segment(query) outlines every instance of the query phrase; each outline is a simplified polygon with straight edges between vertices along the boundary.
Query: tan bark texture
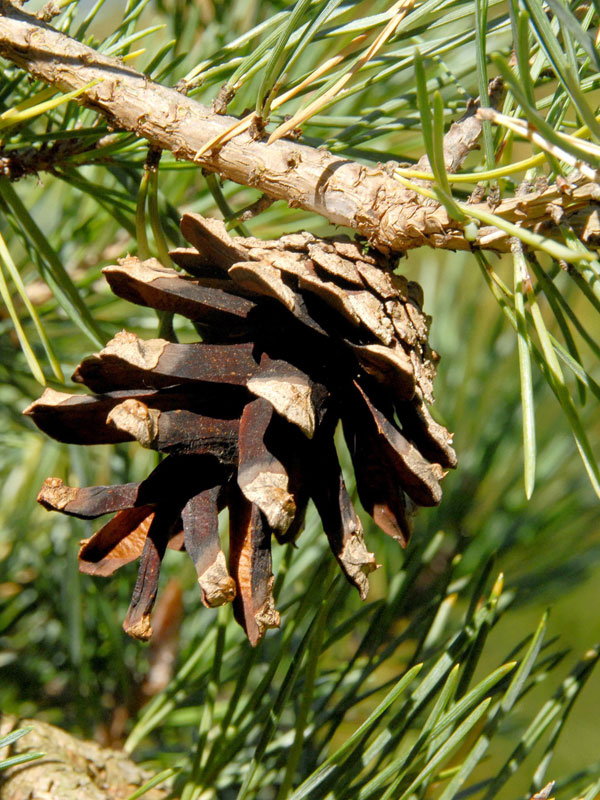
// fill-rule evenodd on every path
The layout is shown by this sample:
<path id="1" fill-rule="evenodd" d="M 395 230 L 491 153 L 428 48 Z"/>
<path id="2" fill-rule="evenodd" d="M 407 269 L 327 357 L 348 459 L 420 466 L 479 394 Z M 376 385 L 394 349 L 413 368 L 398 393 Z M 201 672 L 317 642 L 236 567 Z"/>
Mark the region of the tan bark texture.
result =
<path id="1" fill-rule="evenodd" d="M 0 800 L 125 800 L 153 776 L 144 771 L 122 752 L 102 747 L 95 742 L 80 740 L 52 725 L 34 720 L 19 719 L 10 715 L 3 715 L 0 719 L 0 738 L 15 730 L 28 726 L 34 728 L 8 748 L 0 749 L 0 759 L 25 753 L 44 752 L 44 757 L 0 772 Z M 155 787 L 144 795 L 145 800 L 160 800 L 166 797 L 166 791 Z"/>
<path id="2" fill-rule="evenodd" d="M 483 225 L 475 242 L 466 241 L 461 225 L 449 218 L 446 209 L 423 198 L 394 179 L 386 165 L 370 167 L 286 139 L 267 145 L 265 140 L 253 140 L 248 131 L 236 136 L 225 144 L 196 158 L 202 147 L 237 121 L 219 114 L 174 90 L 160 85 L 115 58 L 108 57 L 58 31 L 36 17 L 27 14 L 7 0 L 0 0 L 0 55 L 49 84 L 68 92 L 96 82 L 81 95 L 81 102 L 102 114 L 115 129 L 132 131 L 156 147 L 172 151 L 177 158 L 189 160 L 232 181 L 261 190 L 268 198 L 285 200 L 290 206 L 316 212 L 335 224 L 353 228 L 384 252 L 401 252 L 423 245 L 454 250 L 467 250 L 475 246 L 500 251 L 510 250 L 509 236 L 496 228 Z M 501 202 L 495 213 L 509 220 L 553 236 L 554 220 L 563 213 L 576 213 L 572 223 L 585 242 L 597 239 L 599 231 L 597 208 L 598 186 L 590 181 L 565 193 L 552 186 L 543 192 L 534 192 Z M 449 172 L 455 171 L 475 144 L 481 125 L 471 113 L 464 120 L 452 126 L 446 138 L 446 165 Z M 489 212 L 487 203 L 473 205 Z"/>

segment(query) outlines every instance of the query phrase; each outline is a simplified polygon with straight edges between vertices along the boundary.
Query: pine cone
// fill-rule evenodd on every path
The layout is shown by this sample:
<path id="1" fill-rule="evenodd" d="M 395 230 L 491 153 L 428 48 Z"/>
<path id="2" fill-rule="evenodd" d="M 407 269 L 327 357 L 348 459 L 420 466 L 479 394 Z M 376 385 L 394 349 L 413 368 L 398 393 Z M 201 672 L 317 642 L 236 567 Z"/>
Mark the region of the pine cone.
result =
<path id="1" fill-rule="evenodd" d="M 144 340 L 123 330 L 101 352 L 83 360 L 72 377 L 96 394 L 70 395 L 49 390 L 26 410 L 40 429 L 63 442 L 83 444 L 114 443 L 134 440 L 167 456 L 144 482 L 72 489 L 56 478 L 46 479 L 37 500 L 47 508 L 88 520 L 115 511 L 114 517 L 80 547 L 80 571 L 106 576 L 140 556 L 139 574 L 123 628 L 143 640 L 151 636 L 150 614 L 156 596 L 161 560 L 167 547 L 186 551 L 194 562 L 205 606 L 213 607 L 233 600 L 234 612 L 252 644 L 280 621 L 272 597 L 271 537 L 292 542 L 301 532 L 309 498 L 314 501 L 333 552 L 345 575 L 365 599 L 369 573 L 378 567 L 365 546 L 361 524 L 346 489 L 334 445 L 334 433 L 340 419 L 353 462 L 360 502 L 381 529 L 405 546 L 416 506 L 435 506 L 441 499 L 440 479 L 456 462 L 450 434 L 429 415 L 437 355 L 428 345 L 429 320 L 422 312 L 422 291 L 419 285 L 393 273 L 388 259 L 343 236 L 321 240 L 306 232 L 271 241 L 230 237 L 222 223 L 186 213 L 181 229 L 193 248 L 174 250 L 171 257 L 189 276 L 164 267 L 154 259 L 127 258 L 103 271 L 114 293 L 135 303 L 189 317 L 202 335 L 203 342 L 179 345 L 162 339 Z M 218 512 L 227 505 L 230 515 L 230 553 L 227 565 L 218 534 Z"/>

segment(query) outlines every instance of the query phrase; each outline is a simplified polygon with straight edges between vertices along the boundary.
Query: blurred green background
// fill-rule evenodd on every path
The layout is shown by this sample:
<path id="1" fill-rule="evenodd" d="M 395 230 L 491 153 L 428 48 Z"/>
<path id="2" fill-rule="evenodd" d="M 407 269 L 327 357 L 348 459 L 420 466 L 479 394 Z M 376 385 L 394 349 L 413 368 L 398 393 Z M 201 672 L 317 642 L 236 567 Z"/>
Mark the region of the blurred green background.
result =
<path id="1" fill-rule="evenodd" d="M 503 663 L 515 646 L 534 631 L 545 609 L 551 608 L 547 640 L 557 639 L 545 652 L 562 653 L 553 670 L 539 672 L 514 714 L 504 722 L 472 780 L 483 780 L 497 772 L 535 714 L 589 647 L 600 640 L 600 519 L 597 502 L 560 407 L 541 374 L 534 369 L 538 481 L 531 501 L 524 494 L 521 404 L 516 335 L 489 290 L 473 256 L 420 249 L 401 259 L 398 270 L 424 287 L 426 312 L 432 316 L 431 342 L 441 356 L 433 415 L 454 432 L 460 467 L 444 480 L 444 498 L 439 508 L 420 510 L 408 554 L 418 565 L 409 593 L 398 606 L 387 606 L 406 556 L 363 515 L 367 543 L 383 566 L 372 578 L 366 607 L 345 588 L 339 588 L 330 623 L 339 639 L 320 658 L 316 697 L 327 697 L 346 660 L 358 659 L 357 648 L 383 607 L 390 610 L 372 649 L 380 659 L 362 688 L 376 687 L 379 693 L 349 703 L 320 746 L 341 744 L 371 712 L 385 682 L 401 674 L 416 652 L 443 652 L 453 631 L 459 630 L 479 575 L 487 575 L 486 592 L 500 571 L 505 575 L 501 618 L 483 636 L 473 664 L 475 684 Z M 44 478 L 57 475 L 73 486 L 141 480 L 155 464 L 156 456 L 134 445 L 82 448 L 60 445 L 43 437 L 20 413 L 41 391 L 22 354 L 10 315 L 0 310 L 0 710 L 47 720 L 80 735 L 121 745 L 150 697 L 162 696 L 146 680 L 160 654 L 182 664 L 215 629 L 218 612 L 202 608 L 192 565 L 180 553 L 168 553 L 160 585 L 171 588 L 170 624 L 161 642 L 147 647 L 128 639 L 120 628 L 136 573 L 132 564 L 110 579 L 91 578 L 77 573 L 77 542 L 93 533 L 91 524 L 50 514 L 35 505 L 35 497 Z M 147 149 L 130 134 L 114 138 L 112 150 L 68 156 L 54 171 L 26 177 L 11 185 L 52 251 L 63 265 L 105 340 L 124 327 L 148 338 L 158 334 L 155 313 L 112 297 L 101 276 L 101 267 L 135 250 L 135 204 Z M 148 53 L 132 62 L 140 67 L 174 37 L 156 77 L 171 84 L 228 40 L 289 6 L 278 2 L 212 3 L 207 0 L 190 7 L 183 3 L 129 4 L 135 27 L 166 25 L 149 35 Z M 422 155 L 415 97 L 404 94 L 409 69 L 344 100 L 329 116 L 312 120 L 306 140 L 316 143 L 335 140 L 342 151 L 369 160 Z M 41 279 L 48 267 L 47 253 L 34 246 L 7 195 L 0 195 L 0 228 L 66 376 L 95 347 Z M 163 231 L 171 245 L 181 243 L 176 220 L 183 209 L 218 217 L 226 209 L 241 210 L 256 198 L 257 192 L 230 184 L 209 184 L 199 168 L 163 155 L 156 194 Z M 208 666 L 185 685 L 177 682 L 174 709 L 140 733 L 136 755 L 157 767 L 173 765 L 190 747 L 205 702 L 212 655 L 205 653 Z M 600 759 L 600 684 L 594 672 L 567 719 L 547 774 L 548 780 L 586 769 Z M 70 103 L 7 132 L 4 150 L 55 141 L 59 130 L 94 141 L 109 132 L 94 114 Z M 293 555 L 278 597 L 290 629 L 299 602 L 328 556 L 314 516 Z M 246 225 L 253 236 L 272 238 L 304 228 L 322 236 L 336 232 L 328 223 L 278 202 Z M 252 657 L 226 612 L 220 619 L 236 658 L 255 659 L 245 692 L 257 687 L 271 660 L 300 636 L 271 631 Z M 445 59 L 439 83 L 447 88 L 449 116 L 465 92 L 477 96 L 476 75 L 459 50 Z M 107 5 L 95 14 L 89 31 L 108 53 L 136 49 L 136 41 L 118 46 L 133 30 L 129 24 L 115 32 L 116 3 Z M 598 339 L 598 314 L 563 271 L 553 281 L 591 338 Z M 0 79 L 0 111 L 37 89 L 10 66 Z M 546 746 L 541 741 L 500 795 L 509 798 L 525 794 Z M 62 388 L 50 371 L 33 322 L 13 286 L 15 308 L 50 385 Z M 596 398 L 589 393 L 579 412 L 593 447 L 598 450 L 600 425 Z M 217 687 L 216 710 L 229 702 L 237 674 L 232 666 Z M 512 261 L 507 256 L 493 261 L 495 272 L 512 286 Z M 225 67 L 197 95 L 207 102 L 228 73 Z M 594 353 L 583 340 L 579 344 L 581 360 L 598 379 Z M 238 94 L 233 111 L 240 112 L 256 90 L 255 79 Z M 386 4 L 362 3 L 347 12 L 356 15 L 380 11 Z M 551 331 L 558 331 L 544 295 L 537 297 Z M 178 317 L 174 326 L 183 341 L 196 333 Z M 83 4 L 69 23 L 73 31 L 91 7 Z M 505 19 L 504 5 L 496 4 L 492 21 Z M 306 770 L 314 767 L 322 750 L 306 757 Z M 281 725 L 289 732 L 294 724 L 284 714 Z M 323 42 L 309 56 L 317 64 Z M 372 110 L 388 104 L 379 120 Z M 275 564 L 285 557 L 275 544 Z M 225 783 L 221 797 L 234 797 Z M 259 735 L 249 726 L 249 743 Z M 467 13 L 453 24 L 469 23 Z"/>

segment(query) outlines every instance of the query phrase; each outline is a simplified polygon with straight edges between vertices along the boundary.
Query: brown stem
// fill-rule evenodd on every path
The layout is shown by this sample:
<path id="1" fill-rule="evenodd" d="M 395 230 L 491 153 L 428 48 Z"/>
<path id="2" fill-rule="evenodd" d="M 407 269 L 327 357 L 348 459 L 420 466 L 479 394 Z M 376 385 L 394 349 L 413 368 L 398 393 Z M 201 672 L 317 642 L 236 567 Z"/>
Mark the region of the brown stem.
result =
<path id="1" fill-rule="evenodd" d="M 467 241 L 459 224 L 449 218 L 445 208 L 424 203 L 421 197 L 398 183 L 382 166 L 370 167 L 286 139 L 267 146 L 264 140 L 254 141 L 248 133 L 239 134 L 218 149 L 196 158 L 198 151 L 213 138 L 231 127 L 235 119 L 219 114 L 172 89 L 161 86 L 115 58 L 108 57 L 59 32 L 37 18 L 27 14 L 7 0 L 0 0 L 0 54 L 40 79 L 65 91 L 79 89 L 93 81 L 98 82 L 81 94 L 81 102 L 104 115 L 112 127 L 132 131 L 158 148 L 172 151 L 177 158 L 196 161 L 201 167 L 241 184 L 255 187 L 273 199 L 285 199 L 289 205 L 318 213 L 333 223 L 353 228 L 381 250 L 399 252 L 422 245 L 455 250 L 478 246 L 501 251 L 509 250 L 508 236 L 494 227 L 482 228 L 475 243 Z M 577 224 L 585 232 L 595 211 L 596 185 L 586 184 L 563 196 L 554 186 L 542 193 L 511 199 L 499 205 L 495 212 L 508 220 L 518 219 L 530 227 L 550 220 L 551 204 L 558 204 L 566 211 L 578 212 Z M 481 125 L 471 114 L 464 119 L 466 137 L 451 129 L 446 140 L 450 167 L 457 169 L 461 158 L 449 151 L 459 145 L 465 154 L 475 145 Z"/>

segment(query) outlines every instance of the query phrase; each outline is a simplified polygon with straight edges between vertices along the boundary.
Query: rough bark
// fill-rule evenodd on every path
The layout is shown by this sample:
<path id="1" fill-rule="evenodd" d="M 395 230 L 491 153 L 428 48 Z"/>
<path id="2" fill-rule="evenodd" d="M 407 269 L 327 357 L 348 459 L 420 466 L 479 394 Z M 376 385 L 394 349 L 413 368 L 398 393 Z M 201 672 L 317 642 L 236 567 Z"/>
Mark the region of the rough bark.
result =
<path id="1" fill-rule="evenodd" d="M 18 728 L 33 726 L 32 730 L 10 747 L 0 749 L 0 758 L 35 752 L 44 752 L 43 758 L 0 772 L 0 797 L 4 800 L 87 800 L 124 800 L 152 777 L 123 753 L 112 749 L 104 748 L 92 741 L 83 741 L 52 725 L 34 720 L 18 719 L 10 715 L 2 715 L 0 722 L 0 736 L 4 736 Z M 149 800 L 159 800 L 166 797 L 167 791 L 156 787 L 143 796 Z"/>
<path id="2" fill-rule="evenodd" d="M 104 115 L 112 127 L 132 131 L 156 147 L 172 151 L 177 158 L 195 161 L 202 167 L 241 184 L 256 187 L 270 198 L 287 200 L 288 204 L 321 214 L 335 224 L 352 227 L 381 250 L 399 252 L 425 244 L 438 248 L 458 250 L 477 246 L 504 252 L 510 248 L 508 236 L 494 227 L 482 227 L 475 243 L 466 240 L 460 225 L 449 218 L 445 208 L 430 203 L 392 178 L 384 166 L 368 167 L 315 148 L 282 139 L 268 146 L 264 140 L 254 141 L 248 133 L 241 133 L 214 151 L 195 157 L 204 145 L 235 123 L 233 118 L 220 115 L 172 89 L 161 86 L 115 58 L 107 57 L 54 29 L 5 0 L 0 0 L 0 54 L 44 81 L 65 91 L 79 89 L 93 81 L 98 82 L 81 95 L 81 102 Z M 552 185 L 548 190 L 505 201 L 494 211 L 505 219 L 532 227 L 548 223 L 544 233 L 550 236 L 557 209 L 576 214 L 572 221 L 584 241 L 594 242 L 600 230 L 596 205 L 598 186 L 588 182 L 565 194 Z M 480 131 L 480 122 L 470 115 L 461 131 L 452 126 L 447 138 L 447 167 L 457 169 L 461 160 L 472 147 Z"/>

